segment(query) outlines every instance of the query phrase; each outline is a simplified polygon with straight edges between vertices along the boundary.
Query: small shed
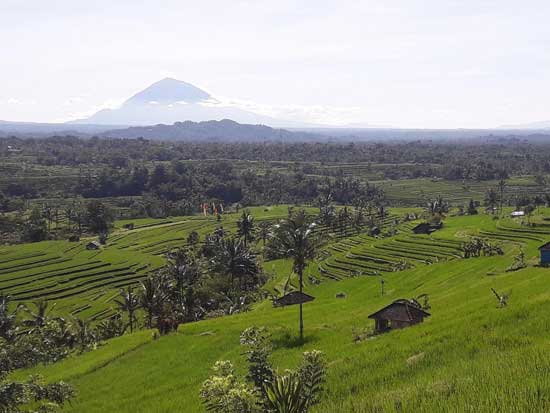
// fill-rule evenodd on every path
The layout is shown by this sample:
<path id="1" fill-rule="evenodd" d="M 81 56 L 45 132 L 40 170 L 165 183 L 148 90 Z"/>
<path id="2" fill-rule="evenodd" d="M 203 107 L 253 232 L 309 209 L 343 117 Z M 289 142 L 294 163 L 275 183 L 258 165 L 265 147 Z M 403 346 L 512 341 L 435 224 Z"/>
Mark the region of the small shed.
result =
<path id="1" fill-rule="evenodd" d="M 394 329 L 398 329 L 408 327 L 423 322 L 424 318 L 430 316 L 415 300 L 399 299 L 367 317 L 375 320 L 375 333 L 380 333 Z"/>
<path id="2" fill-rule="evenodd" d="M 543 266 L 549 266 L 550 264 L 550 242 L 548 242 L 539 247 L 540 257 L 540 265 Z"/>
<path id="3" fill-rule="evenodd" d="M 512 218 L 521 217 L 525 216 L 525 211 L 513 211 L 510 215 Z"/>
<path id="4" fill-rule="evenodd" d="M 442 223 L 441 222 L 437 224 L 432 224 L 425 222 L 423 222 L 414 227 L 412 230 L 415 234 L 426 234 L 428 235 L 442 227 Z"/>
<path id="5" fill-rule="evenodd" d="M 92 241 L 86 244 L 86 249 L 89 250 L 96 250 L 100 249 L 100 243 L 97 241 Z"/>

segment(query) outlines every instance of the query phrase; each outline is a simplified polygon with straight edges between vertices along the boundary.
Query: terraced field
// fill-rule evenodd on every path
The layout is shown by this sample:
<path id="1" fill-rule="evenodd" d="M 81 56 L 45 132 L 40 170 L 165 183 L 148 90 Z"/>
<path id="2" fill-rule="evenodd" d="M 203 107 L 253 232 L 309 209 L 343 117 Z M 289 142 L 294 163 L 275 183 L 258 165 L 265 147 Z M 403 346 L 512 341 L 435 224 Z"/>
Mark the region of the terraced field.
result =
<path id="1" fill-rule="evenodd" d="M 201 238 L 221 225 L 226 231 L 235 232 L 238 214 L 227 214 L 220 223 L 215 218 L 200 216 L 134 220 L 134 230 L 121 228 L 130 221 L 119 221 L 106 246 L 97 251 L 85 250 L 86 239 L 77 243 L 54 241 L 0 248 L 0 291 L 7 292 L 17 301 L 24 302 L 44 298 L 57 304 L 57 311 L 95 320 L 105 318 L 114 312 L 113 300 L 119 288 L 136 283 L 165 264 L 165 253 L 184 244 L 191 230 L 198 232 Z M 411 230 L 419 221 L 398 223 L 403 210 L 395 209 L 380 223 L 384 234 L 376 238 L 363 233 L 357 234 L 350 226 L 342 231 L 321 226 L 319 230 L 327 235 L 331 241 L 323 250 L 315 268 L 310 267 L 307 274 L 311 282 L 336 281 L 351 277 L 383 275 L 410 268 L 458 259 L 462 257 L 461 247 L 468 234 L 487 238 L 495 242 L 527 245 L 533 253 L 538 245 L 550 238 L 550 228 L 524 226 L 510 219 L 495 221 L 488 216 L 468 217 L 469 222 L 476 222 L 473 226 L 460 228 L 463 233 L 457 238 L 453 222 L 461 222 L 459 218 L 453 219 L 450 226 L 429 236 L 413 234 Z M 251 211 L 256 218 L 256 222 L 277 220 L 287 215 L 287 206 L 255 208 Z M 272 292 L 279 293 L 290 272 L 290 267 L 281 268 L 277 262 L 266 265 L 266 271 L 273 273 L 275 280 L 270 283 Z M 390 228 L 395 231 L 394 237 L 387 234 Z"/>
<path id="2" fill-rule="evenodd" d="M 210 216 L 177 217 L 166 219 L 146 219 L 134 220 L 134 229 L 130 230 L 121 228 L 129 221 L 118 221 L 116 229 L 107 242 L 100 250 L 86 250 L 85 245 L 92 239 L 84 239 L 76 243 L 65 241 L 51 241 L 6 247 L 0 247 L 0 291 L 10 294 L 17 302 L 28 302 L 42 298 L 56 303 L 56 311 L 93 320 L 100 320 L 113 314 L 115 310 L 112 301 L 118 293 L 118 289 L 138 282 L 164 265 L 166 253 L 186 243 L 187 236 L 193 231 L 198 232 L 201 239 L 220 225 L 227 231 L 235 232 L 238 214 L 229 214 L 224 216 L 221 222 Z M 265 207 L 252 209 L 252 213 L 257 217 L 257 222 L 264 220 L 272 221 L 287 216 L 287 206 L 269 208 Z"/>
<path id="3" fill-rule="evenodd" d="M 384 189 L 388 201 L 391 205 L 412 206 L 424 205 L 438 195 L 440 195 L 454 206 L 461 205 L 466 205 L 472 199 L 480 202 L 484 201 L 486 191 L 490 188 L 496 189 L 498 185 L 498 181 L 458 181 L 434 180 L 424 178 L 417 179 L 373 181 L 374 184 L 378 185 Z M 531 197 L 538 196 L 543 196 L 547 189 L 544 185 L 537 184 L 532 176 L 510 178 L 506 182 L 506 186 L 504 190 L 504 197 L 511 202 L 517 197 L 525 195 Z"/>
<path id="4" fill-rule="evenodd" d="M 330 246 L 323 260 L 318 263 L 320 275 L 325 278 L 337 280 L 352 276 L 371 275 L 380 275 L 401 270 L 423 264 L 427 264 L 461 258 L 462 254 L 461 248 L 462 244 L 461 240 L 439 239 L 433 236 L 417 235 L 408 232 L 411 222 L 404 226 L 400 226 L 400 230 L 397 236 L 384 239 L 378 239 L 365 235 L 360 235 L 342 240 Z"/>
<path id="5" fill-rule="evenodd" d="M 463 257 L 462 245 L 472 236 L 485 238 L 491 242 L 513 250 L 522 245 L 532 262 L 537 262 L 537 247 L 550 239 L 550 228 L 525 226 L 519 221 L 507 218 L 494 221 L 491 216 L 483 214 L 475 217 L 455 217 L 445 223 L 444 230 L 435 232 L 430 236 L 413 234 L 411 230 L 420 221 L 400 223 L 397 227 L 397 234 L 391 237 L 383 238 L 372 237 L 365 234 L 356 235 L 338 240 L 326 248 L 317 264 L 319 273 L 317 277 L 321 280 L 341 280 L 349 277 L 366 276 L 378 276 L 415 267 L 459 259 Z M 550 209 L 544 208 L 539 211 L 541 217 L 550 214 Z"/>
<path id="6" fill-rule="evenodd" d="M 89 251 L 85 249 L 85 242 L 73 243 L 58 241 L 49 241 L 31 245 L 1 248 L 0 253 L 0 290 L 9 294 L 18 302 L 27 302 L 42 298 L 57 303 L 57 309 L 64 314 L 79 314 L 84 317 L 93 320 L 104 318 L 113 312 L 111 302 L 118 288 L 135 283 L 163 264 L 163 258 L 141 254 L 119 254 L 113 249 L 108 248 L 98 251 Z"/>
<path id="7" fill-rule="evenodd" d="M 50 381 L 63 379 L 78 388 L 77 398 L 63 410 L 69 412 L 204 412 L 199 395 L 200 386 L 210 373 L 210 367 L 218 360 L 234 360 L 238 372 L 244 374 L 247 367 L 238 335 L 252 325 L 268 327 L 273 336 L 274 364 L 281 369 L 295 368 L 303 351 L 315 349 L 323 351 L 328 362 L 327 386 L 320 403 L 311 410 L 316 413 L 363 412 L 548 412 L 550 408 L 550 362 L 548 356 L 548 334 L 550 303 L 549 270 L 530 263 L 526 269 L 506 273 L 518 243 L 522 244 L 529 259 L 534 258 L 540 241 L 524 237 L 547 237 L 536 228 L 528 228 L 508 219 L 498 222 L 488 215 L 449 217 L 442 229 L 431 236 L 415 236 L 406 230 L 412 223 L 398 226 L 399 234 L 392 238 L 378 239 L 361 235 L 335 241 L 327 250 L 336 252 L 329 257 L 336 258 L 353 251 L 379 252 L 395 261 L 402 259 L 396 253 L 412 254 L 406 260 L 416 267 L 386 274 L 387 290 L 381 295 L 377 277 L 343 277 L 342 281 L 306 285 L 306 292 L 316 299 L 304 306 L 306 342 L 296 345 L 298 317 L 296 307 L 273 307 L 269 299 L 257 304 L 250 312 L 182 325 L 177 333 L 153 341 L 150 331 L 143 331 L 114 339 L 98 349 L 48 366 L 40 366 L 18 373 L 18 377 L 41 373 Z M 417 297 L 422 294 L 428 294 L 431 316 L 419 325 L 368 338 L 357 337 L 357 333 L 370 332 L 374 324 L 369 315 L 397 299 Z M 510 239 L 500 240 L 506 247 L 504 256 L 457 259 L 455 244 L 481 232 L 505 232 Z M 492 292 L 492 288 L 499 292 L 512 293 L 506 308 L 500 307 Z M 290 259 L 265 264 L 281 272 L 290 271 Z M 310 265 L 311 276 L 319 276 L 316 265 Z M 431 266 L 424 263 L 435 255 L 439 257 Z M 519 234 L 522 238 L 514 240 L 512 234 Z"/>

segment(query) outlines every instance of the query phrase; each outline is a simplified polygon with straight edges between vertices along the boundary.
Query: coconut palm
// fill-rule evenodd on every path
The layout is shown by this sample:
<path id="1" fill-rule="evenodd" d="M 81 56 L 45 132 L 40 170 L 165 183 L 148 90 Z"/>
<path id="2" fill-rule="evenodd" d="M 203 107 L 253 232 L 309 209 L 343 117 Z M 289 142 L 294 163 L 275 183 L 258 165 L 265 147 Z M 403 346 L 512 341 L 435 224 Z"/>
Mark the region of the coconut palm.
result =
<path id="1" fill-rule="evenodd" d="M 178 267 L 178 271 L 173 274 L 174 280 L 174 299 L 177 304 L 177 310 L 183 317 L 184 321 L 192 321 L 196 319 L 197 312 L 201 312 L 199 302 L 197 295 L 198 288 L 197 287 L 203 274 L 199 262 L 192 256 L 182 265 Z"/>
<path id="2" fill-rule="evenodd" d="M 269 236 L 271 228 L 271 224 L 267 221 L 261 221 L 259 225 L 258 235 L 259 239 L 263 241 L 263 246 L 265 247 L 267 239 L 269 238 Z"/>
<path id="3" fill-rule="evenodd" d="M 32 303 L 33 309 L 26 306 L 22 307 L 23 311 L 29 316 L 21 322 L 25 327 L 29 327 L 32 331 L 43 328 L 47 324 L 50 319 L 50 314 L 54 307 L 55 307 L 55 303 L 50 307 L 49 302 L 43 299 L 41 299 Z"/>
<path id="4" fill-rule="evenodd" d="M 504 191 L 506 186 L 506 182 L 504 180 L 500 180 L 498 184 L 499 189 L 500 193 L 499 203 L 500 215 L 502 215 L 502 211 L 504 199 Z"/>
<path id="5" fill-rule="evenodd" d="M 215 271 L 230 277 L 231 288 L 234 288 L 235 279 L 239 279 L 239 287 L 242 290 L 255 283 L 260 270 L 257 264 L 255 255 L 246 247 L 241 239 L 229 238 L 221 240 L 216 254 L 211 261 L 212 267 Z"/>
<path id="6" fill-rule="evenodd" d="M 140 282 L 139 301 L 140 305 L 146 311 L 146 322 L 147 328 L 152 328 L 153 321 L 154 317 L 158 316 L 162 308 L 162 304 L 167 298 L 166 294 L 161 285 L 162 281 L 157 277 L 150 276 Z"/>
<path id="7" fill-rule="evenodd" d="M 499 198 L 496 192 L 493 188 L 491 188 L 486 192 L 485 197 L 485 205 L 489 208 L 490 208 L 491 213 L 494 214 L 495 208 L 498 203 Z"/>
<path id="8" fill-rule="evenodd" d="M 309 221 L 304 209 L 286 219 L 281 221 L 275 226 L 273 236 L 273 246 L 282 256 L 291 257 L 293 260 L 293 271 L 299 276 L 299 291 L 303 292 L 303 273 L 308 261 L 314 259 L 318 237 L 315 231 L 316 224 Z M 303 316 L 302 303 L 299 307 L 300 333 L 300 339 L 303 339 Z"/>
<path id="9" fill-rule="evenodd" d="M 12 310 L 10 312 L 10 307 L 11 297 L 0 292 L 0 337 L 4 338 L 5 340 L 10 341 L 14 340 L 16 336 L 18 328 L 16 323 L 17 319 L 18 311 L 21 306 L 17 306 Z"/>
<path id="10" fill-rule="evenodd" d="M 87 349 L 94 346 L 97 342 L 97 334 L 91 326 L 91 322 L 89 320 L 85 320 L 78 318 L 74 318 L 74 338 L 75 342 L 79 345 L 81 353 Z"/>
<path id="11" fill-rule="evenodd" d="M 139 297 L 134 291 L 133 286 L 128 286 L 126 290 L 121 289 L 119 294 L 120 298 L 113 301 L 117 304 L 119 309 L 128 313 L 130 332 L 133 332 L 134 326 L 135 321 L 136 323 L 136 312 L 140 305 Z"/>
<path id="12" fill-rule="evenodd" d="M 238 228 L 237 233 L 238 237 L 244 239 L 244 245 L 247 246 L 250 241 L 254 240 L 255 227 L 254 220 L 253 216 L 247 210 L 243 210 L 241 218 L 237 223 Z"/>
<path id="13" fill-rule="evenodd" d="M 108 339 L 119 336 L 123 335 L 126 329 L 126 326 L 122 319 L 122 315 L 119 313 L 117 313 L 107 319 L 100 322 L 97 327 L 98 334 L 99 338 L 104 339 Z"/>

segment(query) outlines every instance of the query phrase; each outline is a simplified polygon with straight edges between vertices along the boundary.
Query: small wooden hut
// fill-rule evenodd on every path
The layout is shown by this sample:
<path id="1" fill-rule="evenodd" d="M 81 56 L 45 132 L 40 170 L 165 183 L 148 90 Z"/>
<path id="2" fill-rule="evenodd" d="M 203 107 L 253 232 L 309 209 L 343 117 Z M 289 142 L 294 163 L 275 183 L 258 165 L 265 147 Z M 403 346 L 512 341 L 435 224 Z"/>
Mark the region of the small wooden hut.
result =
<path id="1" fill-rule="evenodd" d="M 86 249 L 89 250 L 97 250 L 101 247 L 99 242 L 97 241 L 92 241 L 86 244 Z"/>
<path id="2" fill-rule="evenodd" d="M 550 265 L 550 242 L 548 242 L 539 247 L 540 257 L 540 265 L 545 267 Z"/>
<path id="3" fill-rule="evenodd" d="M 398 329 L 408 327 L 423 322 L 424 318 L 430 316 L 415 300 L 399 299 L 378 311 L 368 316 L 370 318 L 375 320 L 375 333 L 381 333 L 393 329 Z"/>
<path id="4" fill-rule="evenodd" d="M 442 223 L 440 222 L 436 224 L 432 224 L 425 222 L 419 224 L 412 229 L 412 231 L 416 234 L 426 234 L 428 235 L 437 230 L 442 228 Z"/>

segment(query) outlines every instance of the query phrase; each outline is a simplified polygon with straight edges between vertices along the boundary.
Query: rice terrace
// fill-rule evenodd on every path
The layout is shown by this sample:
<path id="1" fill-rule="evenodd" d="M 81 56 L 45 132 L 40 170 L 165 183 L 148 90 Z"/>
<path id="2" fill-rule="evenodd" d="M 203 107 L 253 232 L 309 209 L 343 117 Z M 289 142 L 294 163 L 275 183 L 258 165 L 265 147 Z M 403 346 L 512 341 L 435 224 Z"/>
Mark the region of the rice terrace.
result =
<path id="1" fill-rule="evenodd" d="M 0 76 L 0 413 L 409 413 L 537 413 L 550 412 L 550 131 L 548 57 L 550 3 L 534 0 L 518 6 L 513 2 L 396 1 L 389 5 L 372 2 L 190 2 L 97 2 L 27 0 L 0 4 L 0 36 L 3 54 Z"/>

